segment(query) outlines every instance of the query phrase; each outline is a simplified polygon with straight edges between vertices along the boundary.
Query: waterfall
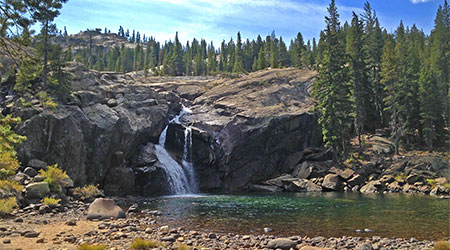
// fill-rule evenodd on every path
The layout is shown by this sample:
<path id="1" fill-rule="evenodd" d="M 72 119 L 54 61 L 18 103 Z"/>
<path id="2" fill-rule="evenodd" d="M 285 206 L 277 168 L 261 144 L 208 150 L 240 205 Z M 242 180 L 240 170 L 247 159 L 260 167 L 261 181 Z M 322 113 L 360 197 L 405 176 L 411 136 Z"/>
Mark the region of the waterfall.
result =
<path id="1" fill-rule="evenodd" d="M 192 156 L 192 132 L 191 127 L 185 128 L 185 141 L 182 165 L 173 159 L 165 148 L 168 127 L 167 125 L 160 135 L 158 145 L 155 145 L 155 153 L 162 166 L 166 172 L 170 188 L 172 194 L 192 194 L 197 192 L 197 185 L 195 179 L 195 175 L 191 158 Z M 191 110 L 183 106 L 183 108 L 179 114 L 168 123 L 173 123 L 180 124 L 179 119 L 184 115 L 192 112 Z"/>
<path id="2" fill-rule="evenodd" d="M 183 159 L 182 163 L 184 168 L 186 171 L 188 178 L 189 186 L 193 189 L 194 193 L 198 191 L 195 175 L 193 167 L 192 158 L 192 129 L 190 126 L 185 129 L 185 137 L 183 155 Z"/>

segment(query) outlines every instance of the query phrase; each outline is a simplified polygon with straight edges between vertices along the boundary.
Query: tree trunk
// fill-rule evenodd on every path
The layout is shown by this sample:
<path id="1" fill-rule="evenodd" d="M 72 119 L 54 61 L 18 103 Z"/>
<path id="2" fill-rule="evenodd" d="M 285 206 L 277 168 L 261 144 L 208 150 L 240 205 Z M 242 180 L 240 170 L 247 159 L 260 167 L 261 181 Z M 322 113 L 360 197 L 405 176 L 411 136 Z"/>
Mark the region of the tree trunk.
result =
<path id="1" fill-rule="evenodd" d="M 44 27 L 44 58 L 43 77 L 43 84 L 44 90 L 47 86 L 47 73 L 48 67 L 47 69 L 48 55 L 48 18 L 45 22 Z"/>

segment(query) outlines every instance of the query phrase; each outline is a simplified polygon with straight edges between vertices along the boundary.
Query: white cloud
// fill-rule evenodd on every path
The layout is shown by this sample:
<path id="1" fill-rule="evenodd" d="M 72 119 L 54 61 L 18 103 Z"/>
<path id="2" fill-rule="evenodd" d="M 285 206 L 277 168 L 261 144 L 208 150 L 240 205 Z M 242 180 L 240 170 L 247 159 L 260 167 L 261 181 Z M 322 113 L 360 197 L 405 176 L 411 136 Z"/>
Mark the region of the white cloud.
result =
<path id="1" fill-rule="evenodd" d="M 434 0 L 409 0 L 414 4 L 424 3 L 429 2 Z"/>
<path id="2" fill-rule="evenodd" d="M 63 26 L 74 27 L 75 22 L 83 31 L 88 26 L 102 24 L 115 31 L 120 24 L 126 28 L 139 30 L 143 34 L 154 36 L 157 40 L 162 42 L 173 39 L 176 31 L 178 31 L 180 41 L 204 38 L 208 41 L 213 40 L 216 46 L 224 39 L 227 40 L 231 37 L 235 37 L 237 32 L 240 31 L 243 39 L 249 38 L 254 39 L 259 34 L 265 36 L 275 30 L 278 36 L 282 35 L 286 42 L 300 31 L 306 39 L 319 36 L 319 32 L 325 25 L 324 18 L 327 14 L 328 4 L 323 2 L 319 3 L 314 0 L 136 0 L 132 1 L 112 0 L 97 0 L 93 2 L 89 0 L 71 1 L 66 5 L 79 7 L 72 12 L 78 14 L 77 19 L 69 15 L 65 18 L 67 12 L 63 10 L 58 25 Z M 352 11 L 362 13 L 360 8 L 338 5 L 338 10 L 341 16 L 341 21 L 350 20 Z M 84 2 L 90 2 L 93 7 L 86 10 Z"/>

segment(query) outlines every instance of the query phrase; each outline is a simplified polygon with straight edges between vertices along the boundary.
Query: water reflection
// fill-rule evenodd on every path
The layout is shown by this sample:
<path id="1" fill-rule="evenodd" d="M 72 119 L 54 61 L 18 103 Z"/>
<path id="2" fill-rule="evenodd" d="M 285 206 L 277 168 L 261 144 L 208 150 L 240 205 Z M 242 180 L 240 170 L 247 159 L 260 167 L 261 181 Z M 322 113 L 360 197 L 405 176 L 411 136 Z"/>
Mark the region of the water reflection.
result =
<path id="1" fill-rule="evenodd" d="M 442 200 L 427 196 L 413 195 L 367 195 L 347 193 L 298 193 L 294 194 L 260 195 L 217 195 L 175 196 L 156 198 L 148 201 L 147 207 L 159 210 L 165 214 L 163 218 L 166 222 L 193 228 L 207 228 L 217 231 L 241 233 L 258 232 L 262 233 L 264 227 L 272 227 L 277 235 L 304 235 L 315 236 L 320 235 L 329 237 L 333 236 L 352 235 L 364 236 L 379 235 L 383 237 L 397 237 L 427 239 L 438 239 L 450 237 L 450 200 Z M 356 233 L 358 229 L 362 230 L 367 229 L 374 230 L 374 233 Z"/>

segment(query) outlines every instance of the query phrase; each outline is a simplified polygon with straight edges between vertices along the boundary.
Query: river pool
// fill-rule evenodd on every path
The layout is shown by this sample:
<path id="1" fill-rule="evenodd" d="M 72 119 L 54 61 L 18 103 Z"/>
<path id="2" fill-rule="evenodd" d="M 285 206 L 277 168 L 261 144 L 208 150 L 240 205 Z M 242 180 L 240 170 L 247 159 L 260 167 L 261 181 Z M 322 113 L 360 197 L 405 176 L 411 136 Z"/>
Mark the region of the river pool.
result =
<path id="1" fill-rule="evenodd" d="M 390 194 L 382 195 L 366 195 L 351 193 L 283 193 L 279 194 L 200 195 L 159 197 L 150 199 L 144 204 L 147 208 L 160 211 L 165 215 L 161 218 L 163 222 L 173 226 L 182 226 L 186 228 L 245 234 L 254 233 L 264 233 L 263 228 L 268 227 L 274 230 L 272 234 L 283 236 L 298 235 L 334 237 L 347 236 L 359 236 L 363 237 L 377 235 L 383 237 L 393 237 L 425 239 L 431 240 L 446 239 L 450 238 L 450 200 L 421 195 Z"/>

